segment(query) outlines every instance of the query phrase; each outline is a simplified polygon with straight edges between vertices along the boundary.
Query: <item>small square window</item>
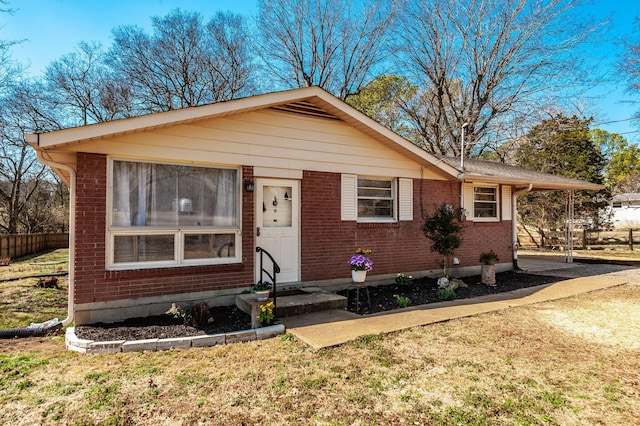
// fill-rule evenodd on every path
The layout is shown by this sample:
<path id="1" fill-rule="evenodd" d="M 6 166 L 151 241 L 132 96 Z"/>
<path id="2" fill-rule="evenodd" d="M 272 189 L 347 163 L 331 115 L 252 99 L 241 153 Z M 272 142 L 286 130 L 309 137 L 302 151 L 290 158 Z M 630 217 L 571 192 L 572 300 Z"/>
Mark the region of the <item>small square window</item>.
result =
<path id="1" fill-rule="evenodd" d="M 379 220 L 384 221 L 395 220 L 395 180 L 391 179 L 358 178 L 357 183 L 358 215 L 358 219 L 373 221 Z"/>
<path id="2" fill-rule="evenodd" d="M 487 219 L 498 219 L 498 206 L 497 187 L 474 187 L 474 218 Z"/>

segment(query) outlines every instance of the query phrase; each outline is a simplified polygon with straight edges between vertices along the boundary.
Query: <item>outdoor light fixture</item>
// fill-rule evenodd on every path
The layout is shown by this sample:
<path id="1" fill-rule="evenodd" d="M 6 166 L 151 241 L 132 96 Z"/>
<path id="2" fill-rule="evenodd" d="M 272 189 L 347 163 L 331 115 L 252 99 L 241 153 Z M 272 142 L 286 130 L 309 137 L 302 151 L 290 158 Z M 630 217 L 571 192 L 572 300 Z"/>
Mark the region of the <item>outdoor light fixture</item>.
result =
<path id="1" fill-rule="evenodd" d="M 246 192 L 254 192 L 254 184 L 253 180 L 250 179 L 246 179 L 244 183 Z"/>

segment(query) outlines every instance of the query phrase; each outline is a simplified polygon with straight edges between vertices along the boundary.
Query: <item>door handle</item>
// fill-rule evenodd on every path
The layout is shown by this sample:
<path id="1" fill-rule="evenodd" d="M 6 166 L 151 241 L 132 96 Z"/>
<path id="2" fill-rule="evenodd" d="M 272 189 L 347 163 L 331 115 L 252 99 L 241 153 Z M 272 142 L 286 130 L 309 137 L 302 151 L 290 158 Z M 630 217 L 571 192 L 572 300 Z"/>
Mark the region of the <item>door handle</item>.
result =
<path id="1" fill-rule="evenodd" d="M 260 227 L 257 227 L 257 230 L 256 235 L 259 236 L 260 236 Z"/>

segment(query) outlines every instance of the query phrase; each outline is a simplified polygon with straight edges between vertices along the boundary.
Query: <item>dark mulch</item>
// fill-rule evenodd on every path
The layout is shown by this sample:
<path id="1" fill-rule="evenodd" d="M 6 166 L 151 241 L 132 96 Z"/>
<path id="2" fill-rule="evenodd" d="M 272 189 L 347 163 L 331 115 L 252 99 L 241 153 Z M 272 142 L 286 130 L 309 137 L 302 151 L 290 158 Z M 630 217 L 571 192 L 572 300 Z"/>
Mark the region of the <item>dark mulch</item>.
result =
<path id="1" fill-rule="evenodd" d="M 99 341 L 126 340 L 138 340 L 156 338 L 170 338 L 230 332 L 251 329 L 251 317 L 234 306 L 226 307 L 211 307 L 212 322 L 206 326 L 196 327 L 183 324 L 182 319 L 167 315 L 131 319 L 119 323 L 76 326 L 75 331 L 78 338 Z M 412 284 L 404 286 L 392 285 L 385 285 L 368 288 L 371 305 L 370 310 L 365 289 L 360 291 L 360 307 L 356 306 L 356 293 L 354 289 L 337 293 L 348 297 L 348 311 L 364 314 L 393 310 L 398 308 L 395 295 L 405 296 L 411 299 L 411 306 L 426 304 L 440 301 L 437 296 L 437 280 L 428 278 L 415 279 Z M 563 279 L 557 277 L 507 272 L 496 274 L 497 286 L 491 287 L 480 284 L 480 276 L 464 278 L 464 282 L 470 287 L 456 289 L 456 299 L 464 299 L 552 283 Z"/>
<path id="2" fill-rule="evenodd" d="M 359 300 L 359 307 L 356 303 L 358 298 L 355 287 L 337 293 L 348 297 L 348 310 L 360 314 L 368 314 L 398 309 L 396 295 L 407 297 L 411 300 L 410 306 L 420 305 L 437 302 L 441 302 L 437 294 L 438 290 L 437 279 L 423 278 L 413 280 L 411 285 L 382 285 L 374 287 L 368 287 L 369 296 L 366 289 L 360 289 Z M 488 286 L 480 283 L 480 276 L 467 277 L 462 279 L 469 287 L 461 287 L 455 290 L 457 299 L 466 299 L 541 285 L 556 282 L 564 279 L 559 277 L 508 272 L 496 274 L 496 286 Z M 372 306 L 368 304 L 369 298 Z"/>
<path id="3" fill-rule="evenodd" d="M 167 314 L 142 318 L 133 318 L 122 322 L 106 324 L 83 325 L 74 327 L 77 338 L 98 341 L 127 340 L 139 340 L 155 338 L 171 338 L 230 332 L 251 329 L 251 319 L 249 315 L 234 306 L 211 307 L 210 311 L 213 321 L 207 325 L 196 327 L 184 324 L 183 320 Z"/>

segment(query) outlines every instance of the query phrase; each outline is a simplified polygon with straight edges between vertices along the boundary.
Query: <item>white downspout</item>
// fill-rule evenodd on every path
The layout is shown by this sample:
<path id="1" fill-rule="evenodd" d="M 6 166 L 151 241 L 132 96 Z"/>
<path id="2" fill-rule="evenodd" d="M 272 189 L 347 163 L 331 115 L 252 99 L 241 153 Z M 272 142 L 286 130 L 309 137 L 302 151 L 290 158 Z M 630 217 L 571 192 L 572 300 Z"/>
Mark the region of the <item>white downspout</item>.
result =
<path id="1" fill-rule="evenodd" d="M 42 150 L 36 149 L 36 154 L 39 161 L 48 166 L 62 169 L 68 171 L 70 175 L 70 189 L 69 224 L 69 246 L 68 281 L 68 299 L 67 316 L 62 322 L 63 327 L 69 325 L 74 319 L 74 300 L 75 264 L 75 222 L 76 200 L 76 172 L 74 168 L 66 164 L 56 162 L 51 160 L 47 160 L 42 157 Z M 37 134 L 38 141 L 39 146 L 39 134 Z"/>
<path id="2" fill-rule="evenodd" d="M 515 271 L 521 270 L 518 265 L 518 255 L 517 251 L 518 247 L 517 222 L 517 196 L 522 193 L 528 192 L 532 190 L 533 184 L 529 184 L 528 187 L 512 193 L 512 242 L 512 252 L 513 254 L 512 259 L 514 272 Z"/>

